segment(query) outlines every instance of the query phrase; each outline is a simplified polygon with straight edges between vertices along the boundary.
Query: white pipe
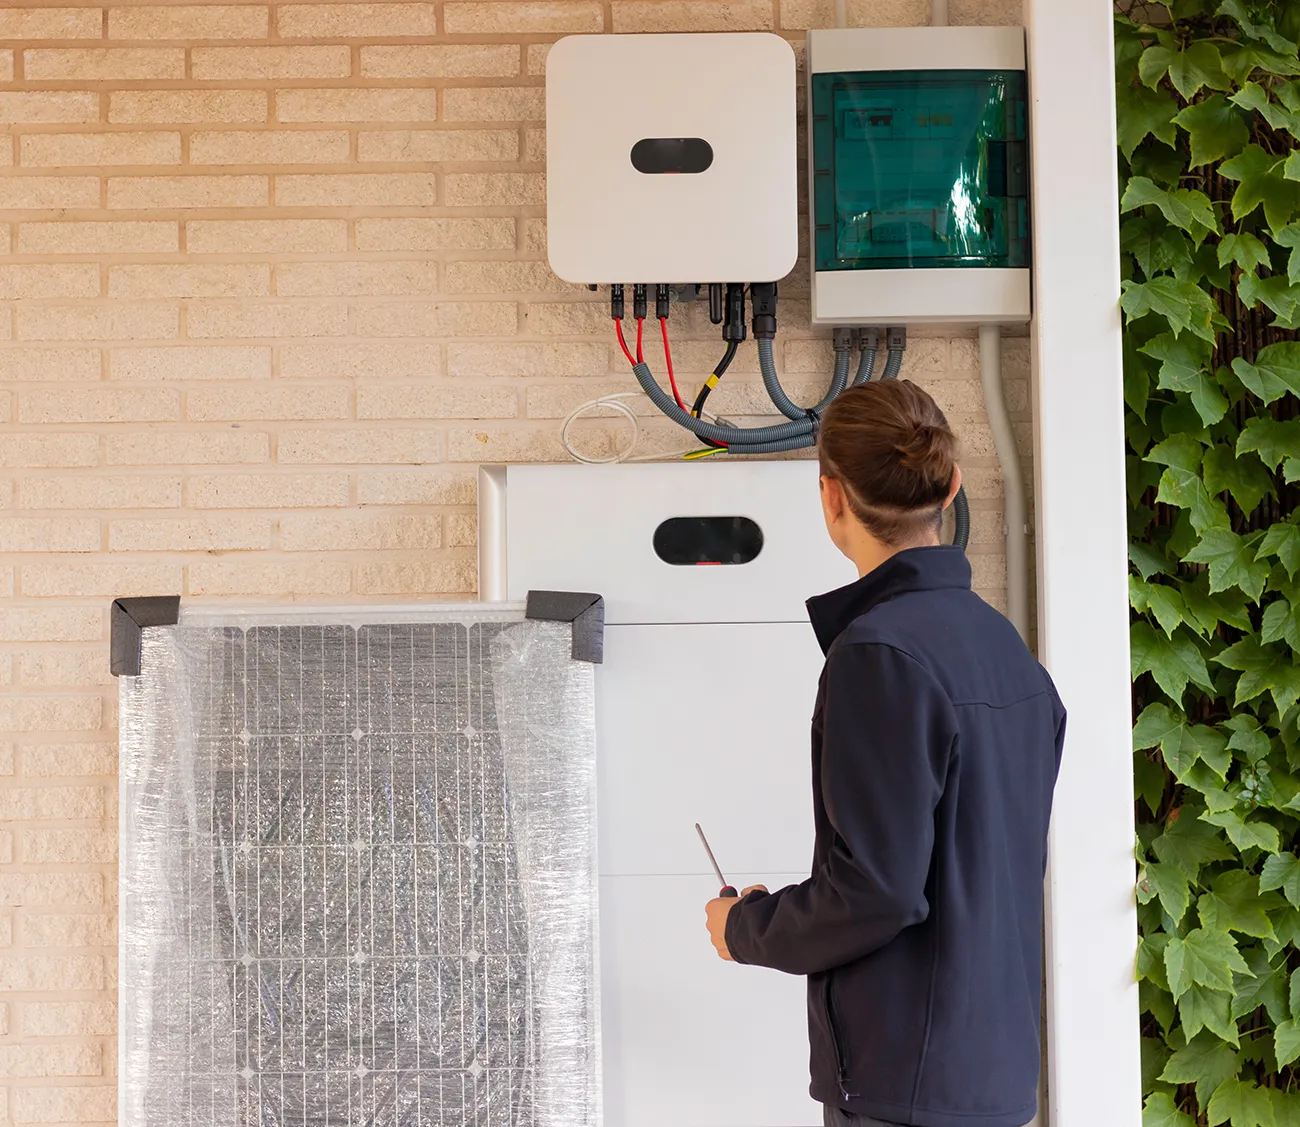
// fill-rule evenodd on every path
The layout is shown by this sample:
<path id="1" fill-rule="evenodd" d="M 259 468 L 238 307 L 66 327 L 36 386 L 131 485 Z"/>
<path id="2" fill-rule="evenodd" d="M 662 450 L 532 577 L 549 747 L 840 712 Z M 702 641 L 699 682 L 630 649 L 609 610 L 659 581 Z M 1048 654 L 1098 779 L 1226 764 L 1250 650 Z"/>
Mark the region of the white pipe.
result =
<path id="1" fill-rule="evenodd" d="M 931 18 L 930 22 L 931 26 L 947 26 L 949 21 L 948 16 L 948 0 L 931 0 Z"/>
<path id="2" fill-rule="evenodd" d="M 847 0 L 835 0 L 834 8 L 835 18 L 835 25 L 838 29 L 847 27 Z"/>
<path id="3" fill-rule="evenodd" d="M 1026 640 L 1029 630 L 1029 584 L 1027 530 L 1027 509 L 1025 484 L 1016 441 L 1004 396 L 1001 371 L 1001 333 L 998 325 L 982 325 L 979 330 L 980 371 L 987 415 L 1003 477 L 1004 507 L 1004 527 L 1007 574 L 1008 618 Z"/>

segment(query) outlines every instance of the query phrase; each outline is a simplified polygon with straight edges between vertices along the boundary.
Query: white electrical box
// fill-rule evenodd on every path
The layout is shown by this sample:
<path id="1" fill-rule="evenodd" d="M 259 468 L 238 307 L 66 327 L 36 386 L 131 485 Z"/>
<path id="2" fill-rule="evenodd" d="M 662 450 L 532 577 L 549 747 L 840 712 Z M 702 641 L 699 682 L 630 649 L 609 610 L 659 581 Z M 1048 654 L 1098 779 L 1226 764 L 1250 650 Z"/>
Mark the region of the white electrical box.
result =
<path id="1" fill-rule="evenodd" d="M 1024 31 L 1017 27 L 923 27 L 810 30 L 806 51 L 809 118 L 809 198 L 813 324 L 1023 323 L 1031 314 L 1028 100 Z"/>
<path id="2" fill-rule="evenodd" d="M 810 727 L 822 657 L 805 613 L 804 598 L 852 581 L 856 572 L 828 541 L 818 501 L 818 468 L 812 461 L 749 464 L 521 467 L 485 470 L 480 479 L 480 588 L 483 599 L 522 600 L 530 589 L 591 591 L 607 601 L 604 662 L 597 671 L 598 795 L 603 1082 L 605 1127 L 810 1127 L 821 1122 L 821 1108 L 809 1098 L 806 979 L 720 961 L 709 943 L 703 909 L 718 887 L 692 826 L 700 821 L 730 883 L 779 886 L 808 878 L 813 850 Z M 743 565 L 695 566 L 665 563 L 664 525 L 681 518 L 744 518 L 762 532 L 761 550 Z"/>
<path id="3" fill-rule="evenodd" d="M 784 39 L 769 33 L 725 34 L 582 35 L 563 38 L 552 47 L 546 62 L 547 210 L 548 255 L 552 270 L 565 281 L 584 284 L 755 282 L 779 281 L 795 266 L 797 250 L 796 80 L 794 51 Z"/>

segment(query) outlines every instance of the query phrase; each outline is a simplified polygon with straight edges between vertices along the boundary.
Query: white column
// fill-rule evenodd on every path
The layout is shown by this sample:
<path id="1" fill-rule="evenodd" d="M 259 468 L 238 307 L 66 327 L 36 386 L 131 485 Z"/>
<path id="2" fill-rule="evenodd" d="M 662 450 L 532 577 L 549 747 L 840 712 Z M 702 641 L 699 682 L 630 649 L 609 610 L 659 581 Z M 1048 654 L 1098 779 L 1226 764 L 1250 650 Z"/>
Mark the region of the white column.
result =
<path id="1" fill-rule="evenodd" d="M 1138 1127 L 1141 1121 L 1138 1004 L 1135 971 L 1136 932 L 1124 465 L 1112 19 L 1111 0 L 1025 0 L 1031 104 L 1034 247 L 1034 318 L 1036 517 L 1040 657 L 1051 673 L 1069 711 L 1068 735 L 1053 817 L 1047 887 L 1048 1117 L 1051 1127 Z"/>

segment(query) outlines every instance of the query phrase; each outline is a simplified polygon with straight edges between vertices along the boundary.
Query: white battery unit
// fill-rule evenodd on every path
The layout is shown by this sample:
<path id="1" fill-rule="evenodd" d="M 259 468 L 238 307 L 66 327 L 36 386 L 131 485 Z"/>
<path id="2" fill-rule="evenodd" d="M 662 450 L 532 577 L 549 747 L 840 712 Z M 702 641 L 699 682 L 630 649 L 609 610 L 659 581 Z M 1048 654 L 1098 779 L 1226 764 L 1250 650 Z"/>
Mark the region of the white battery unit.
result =
<path id="1" fill-rule="evenodd" d="M 805 613 L 804 598 L 852 581 L 856 572 L 831 544 L 822 525 L 815 462 L 753 464 L 520 467 L 485 469 L 480 480 L 480 591 L 483 599 L 523 599 L 530 589 L 590 590 L 606 599 L 605 651 L 597 675 L 598 795 L 603 1078 L 606 1127 L 805 1127 L 821 1123 L 821 1110 L 809 1097 L 805 979 L 720 961 L 708 941 L 703 908 L 718 886 L 692 826 L 701 822 L 728 880 L 738 887 L 759 882 L 774 888 L 808 877 L 813 847 L 809 731 L 822 657 Z M 712 520 L 723 530 L 701 549 Z"/>
<path id="2" fill-rule="evenodd" d="M 754 282 L 777 281 L 791 271 L 797 256 L 796 80 L 794 51 L 784 39 L 769 33 L 715 34 L 582 35 L 560 39 L 548 53 L 546 65 L 547 216 L 548 255 L 552 270 L 565 281 L 584 284 Z"/>
<path id="3" fill-rule="evenodd" d="M 1030 319 L 1031 305 L 1026 61 L 1023 29 L 1016 27 L 923 27 L 813 30 L 807 36 L 809 210 L 812 254 L 812 319 L 815 324 L 1015 323 Z"/>

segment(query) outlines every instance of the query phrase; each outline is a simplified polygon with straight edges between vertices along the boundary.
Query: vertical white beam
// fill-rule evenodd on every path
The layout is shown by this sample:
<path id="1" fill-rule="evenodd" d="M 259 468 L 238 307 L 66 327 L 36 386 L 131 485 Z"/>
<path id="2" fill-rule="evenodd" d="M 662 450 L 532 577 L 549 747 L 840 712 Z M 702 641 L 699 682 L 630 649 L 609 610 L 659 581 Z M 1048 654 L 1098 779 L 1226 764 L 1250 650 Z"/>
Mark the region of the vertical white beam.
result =
<path id="1" fill-rule="evenodd" d="M 1024 0 L 1030 82 L 1033 179 L 1036 522 L 1040 656 L 1052 674 L 1069 712 L 1068 735 L 1054 811 L 1047 885 L 1048 1116 L 1051 1127 L 1138 1127 L 1141 1121 L 1134 881 L 1127 579 L 1112 12 L 1111 0 Z"/>

